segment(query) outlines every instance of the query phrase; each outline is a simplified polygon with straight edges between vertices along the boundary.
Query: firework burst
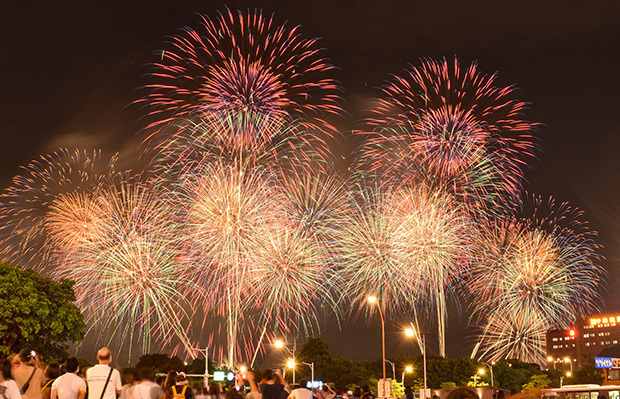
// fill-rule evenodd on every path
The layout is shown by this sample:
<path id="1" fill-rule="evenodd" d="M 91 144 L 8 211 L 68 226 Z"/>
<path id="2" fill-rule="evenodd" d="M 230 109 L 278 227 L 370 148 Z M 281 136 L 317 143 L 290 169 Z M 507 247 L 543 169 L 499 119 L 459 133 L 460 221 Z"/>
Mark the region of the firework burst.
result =
<path id="1" fill-rule="evenodd" d="M 198 121 L 178 120 L 173 134 L 167 137 L 155 147 L 157 152 L 154 156 L 155 167 L 164 175 L 175 181 L 181 175 L 186 175 L 192 170 L 200 170 L 212 164 L 223 163 L 248 171 L 255 168 L 264 169 L 282 176 L 307 172 L 311 170 L 324 170 L 331 164 L 327 150 L 320 141 L 307 134 L 299 124 L 291 121 L 284 123 L 261 114 L 247 114 L 240 118 L 224 112 L 209 112 L 204 114 L 205 118 Z"/>
<path id="2" fill-rule="evenodd" d="M 533 155 L 536 148 L 531 133 L 537 126 L 521 119 L 526 104 L 512 99 L 513 87 L 499 88 L 495 86 L 496 75 L 488 76 L 480 74 L 475 63 L 463 71 L 455 58 L 452 66 L 445 59 L 441 61 L 424 60 L 421 67 L 411 67 L 402 77 L 398 76 L 382 88 L 383 96 L 372 111 L 373 117 L 366 121 L 371 132 L 361 132 L 367 139 L 358 152 L 358 169 L 367 172 L 377 172 L 391 182 L 402 183 L 403 171 L 414 171 L 404 175 L 405 183 L 415 180 L 442 187 L 484 211 L 506 206 L 504 201 L 520 198 L 523 176 L 522 168 Z"/>
<path id="3" fill-rule="evenodd" d="M 51 206 L 60 196 L 84 193 L 94 189 L 113 174 L 116 157 L 106 161 L 102 160 L 100 151 L 71 151 L 64 149 L 55 153 L 42 156 L 25 167 L 23 173 L 14 177 L 12 184 L 0 196 L 0 256 L 25 267 L 30 267 L 40 270 L 49 270 L 53 268 L 51 253 L 45 222 Z"/>
<path id="4" fill-rule="evenodd" d="M 293 117 L 301 118 L 305 126 L 313 130 L 336 131 L 321 118 L 324 113 L 339 114 L 341 110 L 338 104 L 339 85 L 328 75 L 335 69 L 320 55 L 322 51 L 317 45 L 317 39 L 305 39 L 300 35 L 298 27 L 277 26 L 273 17 L 264 17 L 260 11 L 246 12 L 228 10 L 214 19 L 202 16 L 200 29 L 184 28 L 180 34 L 170 39 L 167 49 L 158 54 L 159 62 L 154 64 L 151 78 L 155 82 L 146 86 L 149 92 L 140 102 L 148 106 L 149 116 L 155 119 L 148 128 L 158 128 L 180 117 L 202 116 L 206 111 L 223 111 L 239 117 L 248 112 L 266 115 L 274 119 L 284 120 Z"/>
<path id="5" fill-rule="evenodd" d="M 140 343 L 142 352 L 147 353 L 152 348 L 153 339 L 163 346 L 169 344 L 175 336 L 187 350 L 192 347 L 185 326 L 189 326 L 191 306 L 184 293 L 190 290 L 196 292 L 200 289 L 186 278 L 186 272 L 179 249 L 181 243 L 173 208 L 159 194 L 137 179 L 133 178 L 97 188 L 90 196 L 76 195 L 63 196 L 55 201 L 47 218 L 51 241 L 56 249 L 60 262 L 54 273 L 55 277 L 75 279 L 75 287 L 78 303 L 86 313 L 86 318 L 92 333 L 104 332 L 115 338 L 120 348 L 129 343 L 130 349 L 134 342 Z"/>
<path id="6" fill-rule="evenodd" d="M 381 299 L 383 308 L 388 312 L 396 314 L 414 314 L 417 307 L 423 306 L 435 312 L 437 316 L 441 353 L 445 353 L 445 332 L 446 302 L 459 283 L 463 265 L 467 258 L 467 243 L 473 229 L 459 206 L 446 195 L 419 186 L 414 188 L 401 188 L 385 192 L 379 189 L 363 193 L 364 202 L 344 229 L 343 238 L 348 249 L 344 256 L 343 280 L 347 282 L 345 292 L 352 293 L 354 302 L 361 304 L 371 292 Z"/>
<path id="7" fill-rule="evenodd" d="M 544 341 L 545 330 L 552 328 L 568 328 L 577 318 L 584 317 L 596 310 L 601 300 L 599 289 L 604 273 L 598 262 L 600 257 L 597 253 L 598 246 L 594 240 L 595 233 L 589 230 L 580 220 L 583 213 L 564 204 L 557 206 L 552 199 L 546 203 L 538 199 L 533 202 L 534 210 L 530 217 L 499 222 L 493 226 L 485 226 L 479 246 L 480 250 L 469 274 L 468 285 L 479 301 L 472 315 L 484 319 L 481 339 L 486 348 L 514 341 L 512 333 L 517 330 L 526 333 L 531 339 L 519 341 L 521 345 L 532 344 L 532 348 L 517 349 L 523 353 L 542 355 L 538 348 L 539 342 Z M 511 324 L 511 330 L 506 330 L 507 336 L 502 337 L 496 326 L 490 326 L 503 314 L 519 320 Z M 534 360 L 529 356 L 526 361 L 545 362 L 541 356 Z M 482 356 L 489 355 L 489 350 L 483 350 Z M 531 320 L 533 326 L 526 325 Z M 544 321 L 544 326 L 537 325 Z M 540 336 L 532 338 L 536 333 Z"/>

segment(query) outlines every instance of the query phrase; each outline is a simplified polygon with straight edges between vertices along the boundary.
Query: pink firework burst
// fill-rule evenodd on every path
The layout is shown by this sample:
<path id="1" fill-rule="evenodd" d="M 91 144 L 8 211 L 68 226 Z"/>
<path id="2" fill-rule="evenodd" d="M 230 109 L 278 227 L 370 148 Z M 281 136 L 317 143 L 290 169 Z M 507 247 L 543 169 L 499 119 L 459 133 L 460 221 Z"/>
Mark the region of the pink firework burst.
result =
<path id="1" fill-rule="evenodd" d="M 318 39 L 304 39 L 299 32 L 299 27 L 278 26 L 272 17 L 264 17 L 261 11 L 235 12 L 228 9 L 213 19 L 203 15 L 199 29 L 183 28 L 181 33 L 171 38 L 166 49 L 161 52 L 160 61 L 153 64 L 152 83 L 145 86 L 150 92 L 138 102 L 148 106 L 150 122 L 148 127 L 157 129 L 179 117 L 202 116 L 205 111 L 225 111 L 236 115 L 248 112 L 268 115 L 277 119 L 300 119 L 309 127 L 327 132 L 335 131 L 323 118 L 324 114 L 337 114 L 342 111 L 338 103 L 340 86 L 329 74 L 335 69 L 321 54 L 321 50 L 317 45 Z"/>

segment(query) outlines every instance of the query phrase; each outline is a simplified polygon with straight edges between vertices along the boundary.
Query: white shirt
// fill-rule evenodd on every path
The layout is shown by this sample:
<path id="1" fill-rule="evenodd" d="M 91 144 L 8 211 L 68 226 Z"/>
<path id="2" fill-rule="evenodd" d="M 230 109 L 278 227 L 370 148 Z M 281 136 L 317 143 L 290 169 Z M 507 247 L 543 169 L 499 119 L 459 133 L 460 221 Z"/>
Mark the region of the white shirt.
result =
<path id="1" fill-rule="evenodd" d="M 86 385 L 85 381 L 74 373 L 68 372 L 59 377 L 53 382 L 51 387 L 52 391 L 56 391 L 58 399 L 78 399 L 78 394 L 79 390 L 86 392 Z"/>
<path id="2" fill-rule="evenodd" d="M 91 399 L 100 399 L 103 388 L 111 369 L 108 365 L 98 364 L 88 369 L 87 374 L 87 378 L 89 397 Z M 110 377 L 103 399 L 116 399 L 116 391 L 120 391 L 122 388 L 121 378 L 118 370 L 114 369 Z"/>
<path id="3" fill-rule="evenodd" d="M 7 399 L 21 399 L 22 397 L 20 389 L 15 381 L 11 379 L 5 379 L 4 381 L 0 382 L 0 386 L 1 385 L 5 387 L 5 395 Z"/>
<path id="4" fill-rule="evenodd" d="M 290 393 L 289 398 L 298 399 L 311 399 L 313 398 L 312 391 L 306 388 L 298 388 L 296 389 L 295 389 Z"/>
<path id="5" fill-rule="evenodd" d="M 164 395 L 163 389 L 157 384 L 151 381 L 145 380 L 147 381 L 142 381 L 134 386 L 131 393 L 133 399 L 161 399 Z"/>

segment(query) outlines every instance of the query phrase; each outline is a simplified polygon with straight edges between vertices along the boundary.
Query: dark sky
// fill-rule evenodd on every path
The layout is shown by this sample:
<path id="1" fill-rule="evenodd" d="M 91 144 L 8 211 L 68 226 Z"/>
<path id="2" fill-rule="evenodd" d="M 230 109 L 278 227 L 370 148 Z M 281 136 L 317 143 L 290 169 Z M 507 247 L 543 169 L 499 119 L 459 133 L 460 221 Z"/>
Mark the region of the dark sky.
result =
<path id="1" fill-rule="evenodd" d="M 620 141 L 620 4 L 617 0 L 580 2 L 554 1 L 383 1 L 373 0 L 351 1 L 322 0 L 302 1 L 201 1 L 185 0 L 95 1 L 87 0 L 25 1 L 3 0 L 0 4 L 0 36 L 2 52 L 0 70 L 2 136 L 0 184 L 5 188 L 14 174 L 31 159 L 59 148 L 101 148 L 107 153 L 121 152 L 121 166 L 132 167 L 141 126 L 138 109 L 126 106 L 139 97 L 136 88 L 145 83 L 146 63 L 153 60 L 152 53 L 161 48 L 165 35 L 173 35 L 182 25 L 197 26 L 199 12 L 213 17 L 227 5 L 232 9 L 262 8 L 267 15 L 275 12 L 276 22 L 300 26 L 305 37 L 319 37 L 334 65 L 340 67 L 337 76 L 346 90 L 343 96 L 349 116 L 336 122 L 343 131 L 350 130 L 382 82 L 392 73 L 399 75 L 408 63 L 419 64 L 419 59 L 457 56 L 464 66 L 477 59 L 481 70 L 489 74 L 499 71 L 499 85 L 518 84 L 518 98 L 532 104 L 527 119 L 544 124 L 538 133 L 542 151 L 528 176 L 528 191 L 566 201 L 584 210 L 593 230 L 599 231 L 609 277 L 606 309 L 620 312 L 617 272 L 620 260 L 620 234 L 619 193 L 620 158 L 616 155 Z M 368 349 L 370 339 L 378 339 L 378 323 L 373 323 L 370 330 L 360 322 L 341 333 L 331 326 L 324 333 L 336 353 L 355 358 L 375 357 Z M 462 322 L 452 324 L 448 355 L 462 355 Z M 394 330 L 389 336 L 388 356 L 403 349 Z"/>

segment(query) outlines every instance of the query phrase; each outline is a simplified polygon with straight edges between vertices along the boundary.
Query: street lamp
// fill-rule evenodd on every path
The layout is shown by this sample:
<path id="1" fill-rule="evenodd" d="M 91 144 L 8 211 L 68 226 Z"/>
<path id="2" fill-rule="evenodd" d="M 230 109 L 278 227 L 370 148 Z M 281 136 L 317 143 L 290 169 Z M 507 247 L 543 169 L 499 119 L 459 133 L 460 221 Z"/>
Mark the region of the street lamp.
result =
<path id="1" fill-rule="evenodd" d="M 495 386 L 494 385 L 493 364 L 494 366 L 495 362 L 491 362 L 491 364 L 485 363 L 487 362 L 481 362 L 484 363 L 489 369 L 490 373 L 490 377 L 491 387 Z"/>
<path id="2" fill-rule="evenodd" d="M 311 389 L 313 393 L 314 391 L 314 362 L 309 363 L 303 362 L 301 362 L 305 365 L 309 366 L 311 369 L 311 379 L 312 383 L 311 384 Z"/>
<path id="3" fill-rule="evenodd" d="M 406 373 L 411 373 L 413 371 L 413 367 L 411 366 L 406 366 L 406 367 L 402 374 L 401 385 L 405 386 L 404 382 L 405 374 Z"/>
<path id="4" fill-rule="evenodd" d="M 377 296 L 369 296 L 368 298 L 368 302 L 372 304 L 378 303 L 377 304 L 377 308 L 378 308 L 381 320 L 382 332 L 382 356 L 383 380 L 385 384 L 386 378 L 386 371 L 385 362 L 386 364 L 385 355 L 385 326 L 384 319 L 381 307 L 377 300 Z"/>
<path id="5" fill-rule="evenodd" d="M 547 359 L 548 362 L 553 362 L 553 368 L 556 369 L 556 362 L 555 362 L 553 357 L 552 356 L 548 356 Z"/>
<path id="6" fill-rule="evenodd" d="M 393 380 L 395 380 L 396 382 L 395 374 L 396 376 L 395 371 L 395 363 L 387 359 L 386 358 L 386 362 L 390 363 L 392 367 L 393 375 Z"/>
<path id="7" fill-rule="evenodd" d="M 571 359 L 569 357 L 566 357 L 565 356 L 564 361 L 569 363 L 570 367 L 570 371 L 572 374 L 573 370 L 573 367 Z"/>
<path id="8" fill-rule="evenodd" d="M 426 399 L 427 391 L 427 369 L 426 354 L 425 337 L 426 336 L 422 335 L 421 339 L 414 326 L 412 322 L 410 322 L 411 328 L 407 328 L 405 331 L 405 335 L 408 337 L 413 337 L 419 341 L 417 342 L 422 344 L 421 346 L 423 357 L 423 366 L 424 388 L 424 394 L 422 399 Z"/>
<path id="9" fill-rule="evenodd" d="M 565 376 L 561 376 L 560 379 L 560 387 L 561 389 L 563 385 L 563 381 Z M 571 377 L 572 373 L 570 372 L 566 372 L 566 377 Z"/>
<path id="10" fill-rule="evenodd" d="M 293 379 L 293 385 L 295 385 L 295 363 L 294 359 L 289 359 L 287 363 L 287 367 L 290 369 L 292 369 Z"/>
<path id="11" fill-rule="evenodd" d="M 484 370 L 483 368 L 479 368 L 477 372 L 474 376 L 474 387 L 477 387 L 477 380 L 479 375 L 484 375 Z"/>
<path id="12" fill-rule="evenodd" d="M 273 342 L 273 346 L 277 349 L 286 349 L 288 352 L 292 357 L 292 358 L 288 360 L 287 365 L 288 368 L 292 368 L 293 380 L 293 384 L 295 384 L 295 347 L 292 351 L 288 346 L 287 347 L 283 341 L 278 339 Z"/>

